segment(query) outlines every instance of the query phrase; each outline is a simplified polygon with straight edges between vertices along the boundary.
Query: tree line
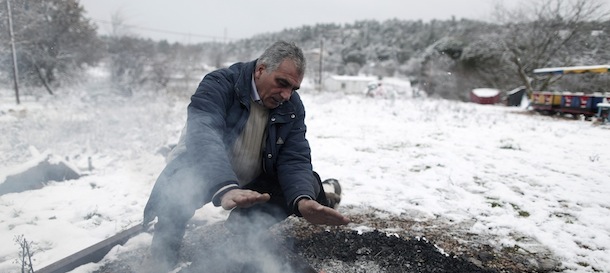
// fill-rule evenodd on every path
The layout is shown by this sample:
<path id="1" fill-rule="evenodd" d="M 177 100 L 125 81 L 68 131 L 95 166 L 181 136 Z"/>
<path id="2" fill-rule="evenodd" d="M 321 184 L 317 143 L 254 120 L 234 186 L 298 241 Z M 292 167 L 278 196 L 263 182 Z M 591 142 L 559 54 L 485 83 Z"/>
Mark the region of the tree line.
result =
<path id="1" fill-rule="evenodd" d="M 536 68 L 558 66 L 610 64 L 610 49 L 606 47 L 610 39 L 609 9 L 599 0 L 537 0 L 526 6 L 511 9 L 498 6 L 493 14 L 494 22 L 462 19 L 422 21 L 418 20 L 363 20 L 348 24 L 316 24 L 265 34 L 227 43 L 211 42 L 190 45 L 145 39 L 121 30 L 121 17 L 113 18 L 113 34 L 98 36 L 96 25 L 88 18 L 78 0 L 10 0 L 12 5 L 13 39 L 16 52 L 20 82 L 27 86 L 42 86 L 51 94 L 53 89 L 80 76 L 87 67 L 102 66 L 108 69 L 111 81 L 119 91 L 125 94 L 147 90 L 161 90 L 178 78 L 200 78 L 208 67 L 221 67 L 231 62 L 255 59 L 271 42 L 279 39 L 293 41 L 300 45 L 306 53 L 309 61 L 308 76 L 313 77 L 320 75 L 357 75 L 364 74 L 382 77 L 404 77 L 431 95 L 450 99 L 467 100 L 469 89 L 487 87 L 509 90 L 521 85 L 529 91 L 554 89 L 593 92 L 609 91 L 610 81 L 608 75 L 584 75 L 578 78 L 549 76 L 537 77 L 531 73 Z M 0 80 L 2 85 L 10 86 L 13 73 L 9 32 L 8 9 L 0 9 Z"/>

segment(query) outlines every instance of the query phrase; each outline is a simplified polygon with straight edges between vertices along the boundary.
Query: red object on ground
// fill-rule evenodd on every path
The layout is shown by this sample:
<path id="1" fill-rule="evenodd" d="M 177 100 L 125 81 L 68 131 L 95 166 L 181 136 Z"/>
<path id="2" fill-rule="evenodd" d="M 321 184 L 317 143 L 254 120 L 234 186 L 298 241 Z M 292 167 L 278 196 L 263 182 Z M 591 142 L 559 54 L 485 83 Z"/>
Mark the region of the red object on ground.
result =
<path id="1" fill-rule="evenodd" d="M 473 89 L 470 93 L 471 102 L 477 103 L 480 104 L 495 104 L 500 102 L 500 93 L 501 93 L 498 89 L 484 88 L 476 88 L 478 89 Z"/>

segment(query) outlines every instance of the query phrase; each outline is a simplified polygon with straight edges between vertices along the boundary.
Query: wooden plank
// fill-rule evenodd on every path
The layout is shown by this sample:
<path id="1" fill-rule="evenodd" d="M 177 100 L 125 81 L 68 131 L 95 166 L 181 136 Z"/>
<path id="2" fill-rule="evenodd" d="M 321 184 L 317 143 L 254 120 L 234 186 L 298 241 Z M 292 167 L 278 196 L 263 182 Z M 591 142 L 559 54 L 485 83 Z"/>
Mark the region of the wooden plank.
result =
<path id="1" fill-rule="evenodd" d="M 142 224 L 138 224 L 111 237 L 75 253 L 52 264 L 39 270 L 36 270 L 36 273 L 62 273 L 70 271 L 82 265 L 89 263 L 96 263 L 103 259 L 106 254 L 115 246 L 124 244 L 128 240 L 144 231 Z"/>

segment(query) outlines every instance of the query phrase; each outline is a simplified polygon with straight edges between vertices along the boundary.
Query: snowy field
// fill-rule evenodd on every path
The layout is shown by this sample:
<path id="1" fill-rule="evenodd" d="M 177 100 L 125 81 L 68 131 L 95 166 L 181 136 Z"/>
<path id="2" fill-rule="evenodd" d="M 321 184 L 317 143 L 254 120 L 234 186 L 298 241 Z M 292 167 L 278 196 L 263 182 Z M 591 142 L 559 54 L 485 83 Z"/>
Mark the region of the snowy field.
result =
<path id="1" fill-rule="evenodd" d="M 325 178 L 333 177 L 342 182 L 344 193 L 342 204 L 356 210 L 373 208 L 413 220 L 441 219 L 467 225 L 469 232 L 493 239 L 488 243 L 501 247 L 520 246 L 524 237 L 548 249 L 562 262 L 564 272 L 610 272 L 610 129 L 587 121 L 560 119 L 528 114 L 525 109 L 400 96 L 393 100 L 366 98 L 361 95 L 322 94 L 304 89 L 301 93 L 307 110 L 308 138 L 311 144 L 314 168 Z M 140 222 L 143 208 L 157 176 L 164 166 L 163 148 L 177 140 L 184 121 L 188 98 L 194 86 L 181 95 L 153 94 L 122 97 L 113 95 L 100 79 L 68 89 L 57 90 L 55 96 L 22 97 L 22 105 L 16 106 L 12 91 L 4 89 L 0 93 L 0 181 L 49 156 L 54 160 L 65 160 L 86 175 L 78 180 L 50 183 L 42 189 L 0 195 L 0 272 L 21 272 L 18 260 L 20 249 L 14 239 L 21 235 L 32 243 L 35 270 L 104 239 Z M 220 220 L 227 214 L 207 205 L 195 216 Z M 144 234 L 133 239 L 133 244 L 149 244 L 151 236 Z M 73 271 L 82 273 L 94 270 L 97 265 L 86 265 Z M 351 223 L 352 228 L 363 228 L 359 223 Z M 89 170 L 89 159 L 94 169 Z"/>

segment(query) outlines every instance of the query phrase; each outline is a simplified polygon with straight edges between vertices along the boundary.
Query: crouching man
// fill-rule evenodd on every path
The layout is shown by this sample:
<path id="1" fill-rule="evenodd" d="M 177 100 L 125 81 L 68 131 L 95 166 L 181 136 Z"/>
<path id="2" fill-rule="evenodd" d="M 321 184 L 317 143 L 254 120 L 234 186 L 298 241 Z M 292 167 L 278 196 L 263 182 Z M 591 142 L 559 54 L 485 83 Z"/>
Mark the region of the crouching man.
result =
<path id="1" fill-rule="evenodd" d="M 310 147 L 306 138 L 305 109 L 297 92 L 304 76 L 306 62 L 301 49 L 294 44 L 281 41 L 273 44 L 256 60 L 233 65 L 207 74 L 200 83 L 187 108 L 187 121 L 178 144 L 169 156 L 167 165 L 157 179 L 144 211 L 144 223 L 145 227 L 157 216 L 151 249 L 152 258 L 171 267 L 176 264 L 186 225 L 197 209 L 210 202 L 227 210 L 232 210 L 227 221 L 230 226 L 243 225 L 248 217 L 264 215 L 269 227 L 293 214 L 302 217 L 312 224 L 335 225 L 346 225 L 350 220 L 333 208 L 339 200 L 337 195 L 325 193 L 320 177 L 312 169 Z"/>

